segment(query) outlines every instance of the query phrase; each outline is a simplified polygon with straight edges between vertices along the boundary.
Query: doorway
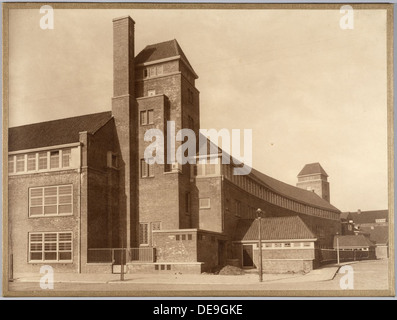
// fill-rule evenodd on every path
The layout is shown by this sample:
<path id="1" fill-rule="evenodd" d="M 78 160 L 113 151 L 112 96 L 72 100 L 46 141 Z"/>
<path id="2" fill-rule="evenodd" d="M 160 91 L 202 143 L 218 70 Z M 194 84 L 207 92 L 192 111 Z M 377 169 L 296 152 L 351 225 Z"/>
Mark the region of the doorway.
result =
<path id="1" fill-rule="evenodd" d="M 242 248 L 242 266 L 245 268 L 250 268 L 254 267 L 253 256 L 253 245 L 243 245 Z"/>

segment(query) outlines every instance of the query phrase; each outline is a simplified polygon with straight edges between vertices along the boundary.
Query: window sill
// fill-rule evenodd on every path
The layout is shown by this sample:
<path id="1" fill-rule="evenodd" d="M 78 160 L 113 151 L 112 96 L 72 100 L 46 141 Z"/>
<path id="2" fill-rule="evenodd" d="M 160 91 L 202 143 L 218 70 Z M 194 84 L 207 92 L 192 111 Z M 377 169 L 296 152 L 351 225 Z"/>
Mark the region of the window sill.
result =
<path id="1" fill-rule="evenodd" d="M 63 217 L 69 217 L 75 215 L 72 213 L 70 214 L 61 214 L 45 215 L 30 216 L 27 218 L 31 219 L 32 217 L 32 219 L 41 218 L 46 218 Z"/>

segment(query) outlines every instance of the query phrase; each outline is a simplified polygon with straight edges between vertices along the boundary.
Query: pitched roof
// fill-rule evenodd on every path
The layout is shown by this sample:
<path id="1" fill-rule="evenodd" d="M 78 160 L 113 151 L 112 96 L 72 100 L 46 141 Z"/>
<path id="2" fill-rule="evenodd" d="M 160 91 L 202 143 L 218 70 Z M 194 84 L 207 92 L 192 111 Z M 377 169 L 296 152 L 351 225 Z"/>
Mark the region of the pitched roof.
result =
<path id="1" fill-rule="evenodd" d="M 334 211 L 340 212 L 338 209 L 322 198 L 314 192 L 306 190 L 296 187 L 275 179 L 260 172 L 254 169 L 252 169 L 250 173 L 259 179 L 271 189 L 282 195 L 307 204 L 329 210 Z"/>
<path id="2" fill-rule="evenodd" d="M 349 212 L 348 218 L 352 220 L 355 224 L 376 223 L 376 219 L 386 219 L 386 223 L 388 220 L 388 210 L 374 210 L 370 211 L 352 212 Z"/>
<path id="3" fill-rule="evenodd" d="M 104 112 L 68 118 L 61 119 L 38 123 L 15 127 L 9 128 L 9 151 L 13 151 L 37 148 L 71 143 L 79 141 L 79 132 L 86 131 L 90 133 L 94 133 L 108 121 L 111 119 L 112 115 L 110 111 Z"/>
<path id="4" fill-rule="evenodd" d="M 314 192 L 299 188 L 288 184 L 273 178 L 251 167 L 251 171 L 248 175 L 258 180 L 270 189 L 281 195 L 283 195 L 289 198 L 306 204 L 324 209 L 329 210 L 340 213 L 340 210 L 333 206 L 329 202 L 322 198 Z M 206 140 L 211 143 L 207 143 L 207 153 L 208 155 L 212 154 L 210 149 L 210 145 L 214 145 L 217 149 L 217 153 L 221 153 L 224 151 L 222 149 L 208 139 Z M 226 153 L 226 157 L 230 157 L 230 163 L 235 163 L 234 158 Z M 201 137 L 203 135 L 200 133 Z"/>
<path id="5" fill-rule="evenodd" d="M 191 65 L 176 39 L 171 40 L 146 46 L 135 58 L 135 63 L 138 64 L 160 60 L 177 56 L 180 56 L 183 61 L 193 70 Z"/>
<path id="6" fill-rule="evenodd" d="M 269 217 L 261 219 L 261 228 L 262 240 L 291 240 L 316 239 L 316 237 L 298 216 L 289 216 L 287 217 Z M 233 240 L 242 241 L 259 240 L 259 220 L 255 219 L 242 219 L 238 221 Z"/>
<path id="7" fill-rule="evenodd" d="M 368 238 L 363 235 L 345 235 L 343 236 L 336 236 L 335 235 L 333 244 L 334 248 L 337 248 L 337 237 L 339 241 L 339 248 L 343 249 L 364 248 L 372 247 L 375 245 Z"/>
<path id="8" fill-rule="evenodd" d="M 361 231 L 369 234 L 370 238 L 370 240 L 377 244 L 386 244 L 389 242 L 389 238 L 388 234 L 389 234 L 388 228 L 390 227 L 386 226 L 374 226 L 372 227 L 360 227 Z"/>
<path id="9" fill-rule="evenodd" d="M 301 176 L 316 174 L 321 174 L 327 177 L 328 177 L 327 173 L 325 171 L 321 166 L 320 163 L 317 162 L 317 163 L 306 164 L 303 169 L 302 169 L 298 175 L 298 177 Z"/>

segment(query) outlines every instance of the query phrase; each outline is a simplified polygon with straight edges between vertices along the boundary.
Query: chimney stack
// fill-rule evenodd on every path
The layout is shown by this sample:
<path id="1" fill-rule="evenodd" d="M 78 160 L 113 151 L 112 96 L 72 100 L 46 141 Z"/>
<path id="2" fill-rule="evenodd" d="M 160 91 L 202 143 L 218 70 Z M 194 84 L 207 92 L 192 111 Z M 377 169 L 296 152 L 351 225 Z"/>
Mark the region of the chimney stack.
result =
<path id="1" fill-rule="evenodd" d="M 119 145 L 118 156 L 120 161 L 119 174 L 119 210 L 120 214 L 119 219 L 120 233 L 118 245 L 127 248 L 135 246 L 137 239 L 137 225 L 136 221 L 137 213 L 137 187 L 136 182 L 138 177 L 137 156 L 137 119 L 136 104 L 134 90 L 135 85 L 134 62 L 134 21 L 128 16 L 113 19 L 113 86 L 112 113 L 115 121 L 116 133 L 118 137 Z"/>

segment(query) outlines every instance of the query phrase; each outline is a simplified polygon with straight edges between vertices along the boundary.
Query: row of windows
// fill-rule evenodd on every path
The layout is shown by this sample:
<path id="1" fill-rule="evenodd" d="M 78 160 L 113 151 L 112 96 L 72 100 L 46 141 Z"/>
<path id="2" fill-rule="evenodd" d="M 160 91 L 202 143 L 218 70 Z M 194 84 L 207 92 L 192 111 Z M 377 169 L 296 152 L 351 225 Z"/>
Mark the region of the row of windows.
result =
<path id="1" fill-rule="evenodd" d="M 144 110 L 140 112 L 140 124 L 143 125 L 149 125 L 154 124 L 154 110 L 152 109 L 150 110 Z"/>
<path id="2" fill-rule="evenodd" d="M 70 215 L 73 213 L 72 202 L 72 185 L 62 185 L 60 186 L 39 187 L 29 188 L 29 217 L 47 216 L 64 215 Z"/>
<path id="3" fill-rule="evenodd" d="M 39 232 L 29 233 L 29 262 L 55 262 L 59 261 L 64 262 L 72 262 L 72 232 L 45 232 L 47 233 Z"/>
<path id="4" fill-rule="evenodd" d="M 339 219 L 336 213 L 329 211 L 312 207 L 286 198 L 277 194 L 272 192 L 266 188 L 250 178 L 246 176 L 242 175 L 233 175 L 233 167 L 229 165 L 224 165 L 224 173 L 226 177 L 235 184 L 252 194 L 264 200 L 274 204 L 278 206 L 286 208 L 294 211 L 317 216 L 332 219 Z"/>
<path id="5" fill-rule="evenodd" d="M 181 241 L 188 240 L 192 240 L 192 234 L 180 234 L 182 235 L 177 235 L 175 236 L 175 240 L 178 241 L 183 240 Z"/>
<path id="6" fill-rule="evenodd" d="M 145 68 L 143 70 L 143 78 L 149 78 L 158 76 L 163 75 L 163 65 L 158 65 L 160 66 L 156 66 Z"/>
<path id="7" fill-rule="evenodd" d="M 310 242 L 287 242 L 281 243 L 283 242 L 278 242 L 276 243 L 264 243 L 262 244 L 262 248 L 266 248 L 269 249 L 273 248 L 277 249 L 284 248 L 300 248 L 305 247 L 305 248 L 309 247 L 313 247 L 312 243 Z"/>
<path id="8" fill-rule="evenodd" d="M 71 165 L 71 148 L 65 149 L 32 153 L 23 154 L 15 155 L 10 155 L 8 158 L 8 173 L 11 174 L 16 173 L 33 172 L 64 168 L 69 168 Z"/>
<path id="9" fill-rule="evenodd" d="M 171 265 L 168 264 L 166 265 L 163 264 L 159 265 L 156 264 L 154 267 L 154 268 L 156 271 L 161 270 L 171 270 Z"/>

